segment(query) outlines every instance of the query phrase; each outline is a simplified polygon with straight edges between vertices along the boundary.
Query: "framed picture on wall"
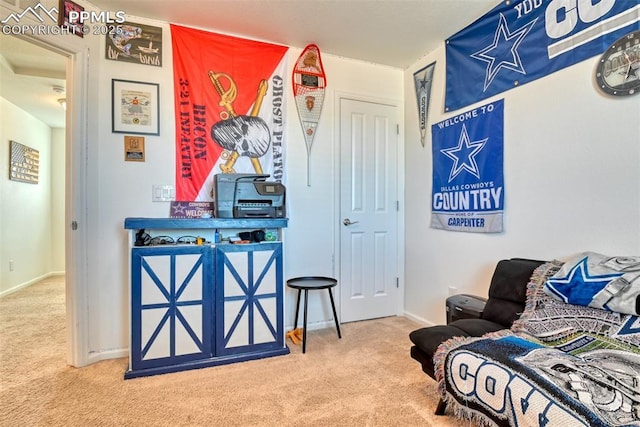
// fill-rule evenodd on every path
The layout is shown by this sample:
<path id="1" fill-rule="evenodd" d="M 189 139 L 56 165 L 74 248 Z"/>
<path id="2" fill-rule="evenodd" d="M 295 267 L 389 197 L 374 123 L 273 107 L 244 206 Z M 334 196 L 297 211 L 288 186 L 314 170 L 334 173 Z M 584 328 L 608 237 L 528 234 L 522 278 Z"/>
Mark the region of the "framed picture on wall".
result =
<path id="1" fill-rule="evenodd" d="M 117 25 L 117 31 L 111 32 L 105 36 L 105 53 L 106 59 L 111 60 L 153 66 L 162 67 L 163 46 L 162 41 L 162 29 L 163 28 L 126 21 Z"/>
<path id="2" fill-rule="evenodd" d="M 125 161 L 145 162 L 145 138 L 141 136 L 130 136 L 128 135 L 124 137 Z"/>
<path id="3" fill-rule="evenodd" d="M 84 11 L 85 8 L 70 0 L 59 0 L 58 25 L 62 28 L 66 28 L 69 32 L 81 37 L 83 37 L 84 33 L 90 29 L 79 23 L 79 19 L 76 14 L 74 18 L 70 16 L 71 12 L 75 12 L 79 13 Z"/>
<path id="4" fill-rule="evenodd" d="M 10 174 L 9 179 L 16 181 L 33 184 L 38 184 L 39 174 L 39 163 L 40 155 L 39 151 L 35 149 L 12 140 L 10 142 L 10 166 L 9 164 Z"/>
<path id="5" fill-rule="evenodd" d="M 134 81 L 112 79 L 112 132 L 117 133 L 159 135 L 159 84 Z"/>

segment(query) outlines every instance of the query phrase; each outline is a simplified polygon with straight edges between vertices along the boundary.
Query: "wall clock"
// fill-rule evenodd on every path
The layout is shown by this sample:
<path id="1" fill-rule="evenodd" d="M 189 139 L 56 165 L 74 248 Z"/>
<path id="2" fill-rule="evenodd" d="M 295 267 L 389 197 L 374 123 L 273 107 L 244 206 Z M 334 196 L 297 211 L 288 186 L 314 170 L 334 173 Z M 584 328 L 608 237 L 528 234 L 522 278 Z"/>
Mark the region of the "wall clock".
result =
<path id="1" fill-rule="evenodd" d="M 601 57 L 597 65 L 595 77 L 599 88 L 604 92 L 610 95 L 619 96 L 626 96 L 636 94 L 640 92 L 640 29 L 627 34 L 612 44 L 604 53 Z"/>

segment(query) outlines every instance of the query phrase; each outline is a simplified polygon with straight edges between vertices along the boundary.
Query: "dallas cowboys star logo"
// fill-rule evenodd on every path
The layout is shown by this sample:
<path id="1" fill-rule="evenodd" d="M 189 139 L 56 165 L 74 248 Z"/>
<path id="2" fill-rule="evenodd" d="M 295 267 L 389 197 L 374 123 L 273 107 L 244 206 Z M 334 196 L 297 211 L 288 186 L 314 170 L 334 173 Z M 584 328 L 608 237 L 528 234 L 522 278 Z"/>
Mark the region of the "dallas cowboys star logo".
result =
<path id="1" fill-rule="evenodd" d="M 459 174 L 464 170 L 475 176 L 476 178 L 480 179 L 480 172 L 475 158 L 484 147 L 489 138 L 471 142 L 465 125 L 463 123 L 462 131 L 457 146 L 452 148 L 442 149 L 439 151 L 454 161 L 448 181 L 450 182 Z"/>
<path id="2" fill-rule="evenodd" d="M 522 61 L 518 52 L 518 48 L 524 39 L 531 30 L 536 22 L 537 18 L 513 32 L 512 33 L 508 27 L 506 19 L 503 14 L 500 14 L 500 19 L 494 37 L 492 44 L 475 53 L 471 54 L 471 57 L 487 63 L 484 86 L 483 92 L 489 87 L 498 73 L 503 68 L 515 71 L 522 74 L 526 74 Z"/>
<path id="3" fill-rule="evenodd" d="M 617 337 L 619 336 L 640 334 L 640 319 L 636 316 L 630 316 L 613 336 Z"/>
<path id="4" fill-rule="evenodd" d="M 586 257 L 569 270 L 565 277 L 549 278 L 546 283 L 546 288 L 557 296 L 566 303 L 585 306 L 589 305 L 595 296 L 613 280 L 623 275 L 623 273 L 616 273 L 591 276 L 588 271 L 587 261 L 588 257 Z"/>
<path id="5" fill-rule="evenodd" d="M 173 206 L 172 207 L 173 210 L 172 215 L 179 215 L 184 216 L 185 212 L 185 206 L 182 204 L 178 203 Z"/>
<path id="6" fill-rule="evenodd" d="M 419 85 L 419 89 L 422 90 L 426 90 L 427 86 L 427 84 L 432 80 L 428 79 L 427 78 L 427 73 L 425 73 L 423 79 L 420 80 Z"/>

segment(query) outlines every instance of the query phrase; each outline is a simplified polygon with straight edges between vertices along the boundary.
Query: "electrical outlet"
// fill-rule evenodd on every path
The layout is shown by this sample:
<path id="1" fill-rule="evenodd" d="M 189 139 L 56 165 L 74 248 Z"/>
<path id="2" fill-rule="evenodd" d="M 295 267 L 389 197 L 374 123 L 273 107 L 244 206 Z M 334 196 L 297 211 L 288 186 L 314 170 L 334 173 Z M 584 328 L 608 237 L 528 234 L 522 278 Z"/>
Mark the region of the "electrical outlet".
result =
<path id="1" fill-rule="evenodd" d="M 9 260 L 9 272 L 14 271 L 14 262 L 13 260 Z"/>
<path id="2" fill-rule="evenodd" d="M 458 292 L 458 288 L 456 287 L 448 287 L 448 295 L 451 296 L 456 295 Z"/>
<path id="3" fill-rule="evenodd" d="M 175 200 L 175 187 L 171 185 L 152 185 L 152 201 L 155 202 L 171 201 Z"/>

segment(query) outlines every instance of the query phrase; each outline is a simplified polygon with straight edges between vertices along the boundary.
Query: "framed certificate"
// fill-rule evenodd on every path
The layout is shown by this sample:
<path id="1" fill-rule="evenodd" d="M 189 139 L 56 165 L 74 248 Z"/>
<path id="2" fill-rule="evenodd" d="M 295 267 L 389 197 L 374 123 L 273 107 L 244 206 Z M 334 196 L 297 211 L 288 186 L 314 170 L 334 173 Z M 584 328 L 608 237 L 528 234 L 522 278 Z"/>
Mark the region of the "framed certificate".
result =
<path id="1" fill-rule="evenodd" d="M 112 132 L 117 133 L 159 135 L 159 84 L 142 82 L 112 79 Z"/>

